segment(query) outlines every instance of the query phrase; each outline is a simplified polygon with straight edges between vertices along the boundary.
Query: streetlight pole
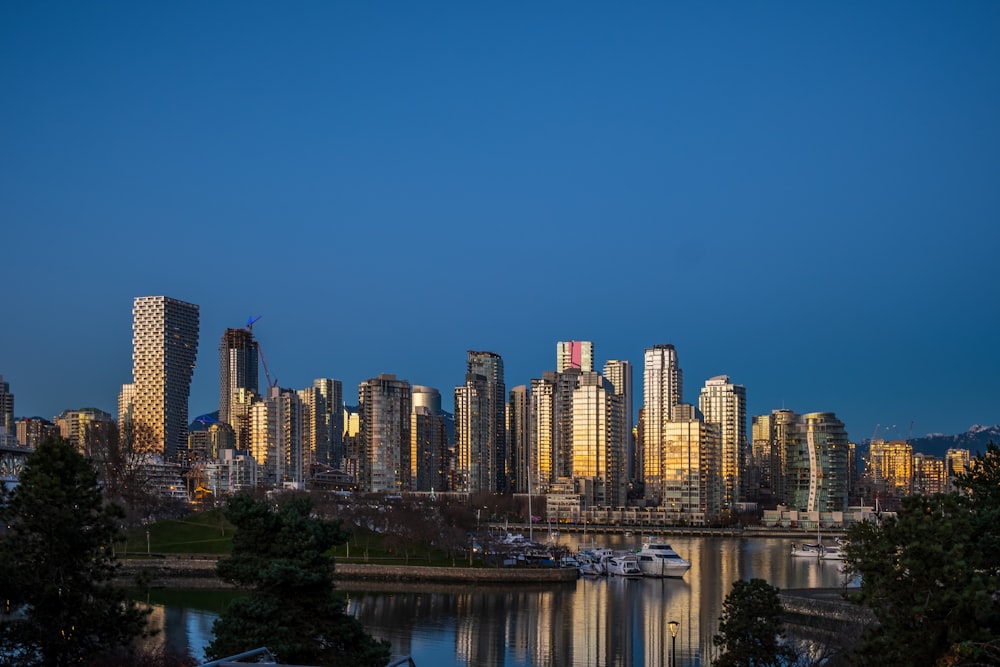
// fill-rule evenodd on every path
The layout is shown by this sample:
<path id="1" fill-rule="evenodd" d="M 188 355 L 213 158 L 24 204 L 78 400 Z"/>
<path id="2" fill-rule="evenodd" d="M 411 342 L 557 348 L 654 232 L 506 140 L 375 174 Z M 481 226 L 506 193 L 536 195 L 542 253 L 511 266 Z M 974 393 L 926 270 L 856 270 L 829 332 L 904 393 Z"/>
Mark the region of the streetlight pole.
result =
<path id="1" fill-rule="evenodd" d="M 670 667 L 676 667 L 676 638 L 679 626 L 679 621 L 671 620 L 668 625 L 672 640 Z"/>

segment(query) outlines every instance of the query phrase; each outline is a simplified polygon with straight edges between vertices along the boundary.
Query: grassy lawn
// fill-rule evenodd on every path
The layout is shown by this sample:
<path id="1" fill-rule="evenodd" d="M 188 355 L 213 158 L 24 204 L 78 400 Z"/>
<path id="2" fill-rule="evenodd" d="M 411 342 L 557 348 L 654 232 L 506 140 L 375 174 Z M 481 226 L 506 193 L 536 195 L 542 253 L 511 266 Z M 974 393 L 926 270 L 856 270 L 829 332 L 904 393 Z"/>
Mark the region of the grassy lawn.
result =
<path id="1" fill-rule="evenodd" d="M 235 527 L 224 519 L 222 508 L 193 514 L 181 520 L 167 520 L 128 531 L 127 546 L 118 542 L 115 549 L 119 556 L 142 557 L 147 553 L 147 528 L 148 532 L 148 552 L 152 554 L 185 554 L 226 555 L 231 552 Z M 425 543 L 410 545 L 408 562 L 402 548 L 388 548 L 384 535 L 372 531 L 362 530 L 355 527 L 348 542 L 333 548 L 333 554 L 337 562 L 350 563 L 375 563 L 387 565 L 423 565 L 451 567 L 453 563 L 452 556 L 442 550 Z M 455 563 L 459 566 L 468 564 L 467 557 L 457 556 Z"/>
<path id="2" fill-rule="evenodd" d="M 212 555 L 227 554 L 231 552 L 234 526 L 225 520 L 221 508 L 206 512 L 193 514 L 181 520 L 165 520 L 143 527 L 136 528 L 128 532 L 127 548 L 123 549 L 123 544 L 116 544 L 117 552 L 139 555 L 144 554 L 148 551 L 152 553 L 163 553 L 208 554 Z"/>

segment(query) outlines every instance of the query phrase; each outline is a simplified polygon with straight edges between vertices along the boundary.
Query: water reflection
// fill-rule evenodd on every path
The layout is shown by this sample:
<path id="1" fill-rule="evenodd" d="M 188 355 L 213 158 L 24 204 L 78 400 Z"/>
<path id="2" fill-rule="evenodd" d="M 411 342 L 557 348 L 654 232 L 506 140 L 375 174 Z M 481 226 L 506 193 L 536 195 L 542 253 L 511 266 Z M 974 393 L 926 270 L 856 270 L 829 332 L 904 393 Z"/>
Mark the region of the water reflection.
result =
<path id="1" fill-rule="evenodd" d="M 395 656 L 412 655 L 419 667 L 446 665 L 485 667 L 528 667 L 668 665 L 670 646 L 669 621 L 678 620 L 677 653 L 679 665 L 703 665 L 711 661 L 712 642 L 725 596 L 736 579 L 762 578 L 780 588 L 842 588 L 844 580 L 838 563 L 789 557 L 790 539 L 688 538 L 670 539 L 677 552 L 692 561 L 693 566 L 683 579 L 651 579 L 593 578 L 562 585 L 502 587 L 420 586 L 384 587 L 380 590 L 354 591 L 341 584 L 348 598 L 348 608 L 374 635 L 390 640 Z M 171 610 L 160 611 L 166 640 L 171 648 L 185 644 L 194 656 L 201 657 L 204 645 L 211 639 L 211 623 L 216 614 L 189 609 Z M 616 548 L 638 546 L 635 539 L 615 538 L 604 542 Z M 562 543 L 575 548 L 579 540 L 568 537 Z"/>

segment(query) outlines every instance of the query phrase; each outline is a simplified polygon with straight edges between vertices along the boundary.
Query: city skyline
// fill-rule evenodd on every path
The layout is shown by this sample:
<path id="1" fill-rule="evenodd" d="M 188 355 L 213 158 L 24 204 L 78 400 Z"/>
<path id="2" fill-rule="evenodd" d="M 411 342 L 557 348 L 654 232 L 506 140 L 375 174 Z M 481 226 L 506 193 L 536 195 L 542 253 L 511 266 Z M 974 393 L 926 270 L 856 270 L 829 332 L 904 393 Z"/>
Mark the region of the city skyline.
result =
<path id="1" fill-rule="evenodd" d="M 305 389 L 317 378 L 339 378 L 349 403 L 359 383 L 384 373 L 439 390 L 449 411 L 470 348 L 502 355 L 508 389 L 555 369 L 554 345 L 561 341 L 593 341 L 595 370 L 609 359 L 628 360 L 637 374 L 649 346 L 675 344 L 687 381 L 683 402 L 694 404 L 704 380 L 724 374 L 746 388 L 748 416 L 783 408 L 837 413 L 852 440 L 913 435 L 963 432 L 975 423 L 998 424 L 1000 285 L 993 268 L 1000 241 L 1000 202 L 995 185 L 1000 151 L 1000 7 L 993 2 L 679 7 L 646 2 L 631 6 L 301 5 L 137 6 L 115 3 L 0 6 L 1 82 L 7 102 L 0 110 L 0 209 L 7 299 L 0 334 L 0 374 L 11 385 L 17 416 L 52 418 L 64 410 L 92 406 L 116 415 L 116 397 L 131 375 L 130 304 L 137 295 L 162 294 L 200 306 L 201 341 L 191 387 L 190 416 L 215 411 L 219 401 L 216 341 L 260 314 L 254 333 L 280 386 Z"/>

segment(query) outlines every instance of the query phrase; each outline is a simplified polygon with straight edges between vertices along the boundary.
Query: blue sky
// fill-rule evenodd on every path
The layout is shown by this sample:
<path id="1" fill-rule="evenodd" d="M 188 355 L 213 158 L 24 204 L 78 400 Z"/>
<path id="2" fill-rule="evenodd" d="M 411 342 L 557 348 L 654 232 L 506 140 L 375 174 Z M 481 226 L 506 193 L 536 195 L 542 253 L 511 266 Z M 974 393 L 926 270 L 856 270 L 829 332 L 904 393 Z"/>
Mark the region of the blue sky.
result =
<path id="1" fill-rule="evenodd" d="M 17 415 L 53 416 L 65 408 L 92 405 L 114 413 L 118 389 L 131 378 L 131 302 L 135 296 L 164 294 L 201 305 L 202 336 L 191 399 L 191 416 L 217 408 L 219 337 L 253 313 L 269 367 L 282 386 L 303 387 L 319 376 L 342 379 L 350 403 L 360 381 L 384 372 L 441 389 L 447 408 L 464 374 L 467 348 L 502 354 L 509 388 L 553 368 L 557 340 L 593 340 L 597 359 L 626 358 L 635 363 L 638 408 L 644 347 L 675 343 L 692 403 L 705 379 L 724 372 L 746 387 L 752 415 L 778 408 L 837 412 L 855 440 L 867 438 L 879 423 L 885 436 L 963 431 L 973 423 L 1000 423 L 1000 282 L 995 266 L 1000 230 L 1000 3 L 925 3 L 348 3 L 344 2 L 78 3 L 0 4 L 0 256 L 6 287 L 0 326 L 0 372 L 12 387 Z"/>

